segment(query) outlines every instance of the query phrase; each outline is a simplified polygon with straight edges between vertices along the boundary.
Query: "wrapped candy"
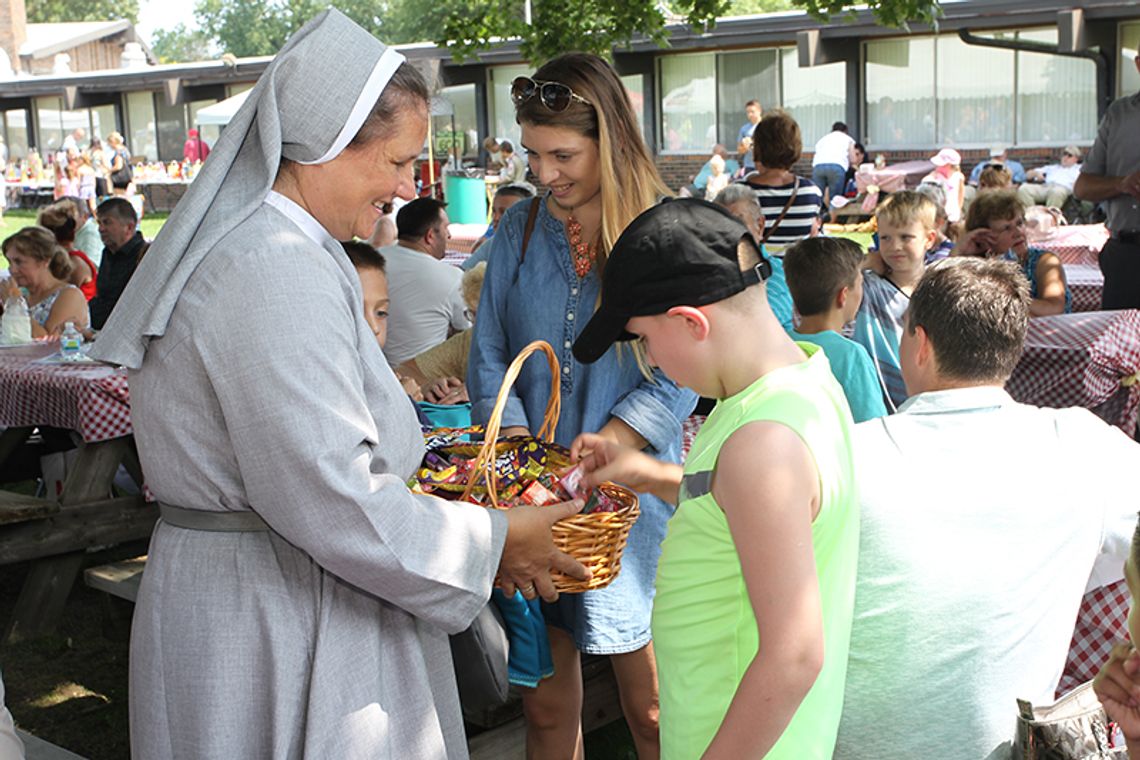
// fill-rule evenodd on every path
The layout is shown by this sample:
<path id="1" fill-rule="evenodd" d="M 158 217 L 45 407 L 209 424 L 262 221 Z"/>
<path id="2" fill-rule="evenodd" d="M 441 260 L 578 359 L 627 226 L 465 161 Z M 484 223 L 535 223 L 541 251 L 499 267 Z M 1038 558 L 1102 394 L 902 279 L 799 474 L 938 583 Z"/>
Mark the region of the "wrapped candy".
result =
<path id="1" fill-rule="evenodd" d="M 620 511 L 623 507 L 622 503 L 610 495 L 600 488 L 596 488 L 591 494 L 581 512 L 585 514 L 600 512 L 615 512 Z"/>
<path id="2" fill-rule="evenodd" d="M 522 493 L 519 498 L 519 502 L 536 506 L 544 506 L 558 502 L 557 496 L 543 485 L 540 481 L 534 480 Z"/>

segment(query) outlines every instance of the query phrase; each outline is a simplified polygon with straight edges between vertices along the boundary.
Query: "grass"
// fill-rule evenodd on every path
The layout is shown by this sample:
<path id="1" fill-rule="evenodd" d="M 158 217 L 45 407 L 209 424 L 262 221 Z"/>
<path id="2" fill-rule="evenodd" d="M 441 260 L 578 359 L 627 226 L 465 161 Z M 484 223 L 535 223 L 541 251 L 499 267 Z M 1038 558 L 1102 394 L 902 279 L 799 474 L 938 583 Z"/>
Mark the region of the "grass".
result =
<path id="1" fill-rule="evenodd" d="M 5 211 L 0 227 L 0 237 L 6 237 L 27 226 L 35 224 L 37 210 L 29 209 L 14 209 Z M 153 212 L 143 217 L 141 224 L 141 232 L 147 240 L 153 240 L 169 216 L 166 212 Z M 7 260 L 0 253 L 0 270 L 6 270 L 8 266 Z"/>

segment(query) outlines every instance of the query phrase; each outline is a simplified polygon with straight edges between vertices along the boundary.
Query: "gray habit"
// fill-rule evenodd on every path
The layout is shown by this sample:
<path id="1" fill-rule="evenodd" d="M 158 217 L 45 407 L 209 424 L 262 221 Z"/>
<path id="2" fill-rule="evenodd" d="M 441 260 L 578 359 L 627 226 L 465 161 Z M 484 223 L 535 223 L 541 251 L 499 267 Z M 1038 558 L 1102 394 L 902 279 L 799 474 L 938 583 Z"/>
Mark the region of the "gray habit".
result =
<path id="1" fill-rule="evenodd" d="M 159 500 L 199 510 L 256 510 L 273 532 L 221 533 L 187 530 L 160 523 L 155 531 L 132 630 L 130 701 L 134 758 L 462 758 L 467 752 L 446 634 L 463 629 L 486 601 L 506 530 L 501 517 L 480 508 L 411 495 L 404 484 L 422 457 L 422 441 L 413 411 L 363 318 L 358 280 L 335 240 L 318 246 L 277 208 L 266 205 L 219 243 L 188 283 L 163 337 L 152 340 L 141 369 L 130 376 L 135 431 L 147 479 Z"/>
<path id="2" fill-rule="evenodd" d="M 402 58 L 333 9 L 298 31 L 265 72 L 141 263 L 91 354 L 131 368 L 132 418 L 148 485 L 160 500 L 186 509 L 255 512 L 269 524 L 271 533 L 196 532 L 160 522 L 155 531 L 132 631 L 130 702 L 133 758 L 251 758 L 463 758 L 467 754 L 446 634 L 466 627 L 487 599 L 506 535 L 505 515 L 410 493 L 404 484 L 423 454 L 414 412 L 365 323 L 359 282 L 341 247 L 302 209 L 269 192 L 282 157 L 305 164 L 332 161 L 356 131 Z"/>

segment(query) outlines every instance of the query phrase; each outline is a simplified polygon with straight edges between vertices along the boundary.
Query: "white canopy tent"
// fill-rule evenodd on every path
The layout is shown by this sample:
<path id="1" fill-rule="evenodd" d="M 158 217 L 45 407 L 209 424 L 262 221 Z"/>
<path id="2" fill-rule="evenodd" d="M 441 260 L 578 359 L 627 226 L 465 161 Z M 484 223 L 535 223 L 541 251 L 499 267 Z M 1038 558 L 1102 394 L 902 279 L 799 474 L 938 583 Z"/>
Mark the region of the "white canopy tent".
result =
<path id="1" fill-rule="evenodd" d="M 194 119 L 199 126 L 215 125 L 220 126 L 227 125 L 245 101 L 250 91 L 246 90 L 234 96 L 198 110 Z"/>

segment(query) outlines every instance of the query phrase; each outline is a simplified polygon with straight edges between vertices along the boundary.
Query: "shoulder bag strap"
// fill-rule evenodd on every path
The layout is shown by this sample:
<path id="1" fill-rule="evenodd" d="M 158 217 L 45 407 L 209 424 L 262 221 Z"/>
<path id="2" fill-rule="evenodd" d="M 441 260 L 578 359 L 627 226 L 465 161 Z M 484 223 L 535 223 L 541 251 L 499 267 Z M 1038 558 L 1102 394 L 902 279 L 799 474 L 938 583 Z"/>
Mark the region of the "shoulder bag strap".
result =
<path id="1" fill-rule="evenodd" d="M 784 219 L 797 196 L 800 183 L 800 178 L 796 176 L 792 192 L 775 222 L 771 227 L 767 227 L 762 237 L 762 243 L 766 243 L 771 236 L 776 230 Z"/>
<path id="2" fill-rule="evenodd" d="M 520 268 L 525 258 L 529 242 L 534 228 L 539 210 L 540 203 L 545 202 L 543 198 L 536 196 L 530 206 L 523 236 L 519 264 Z"/>

